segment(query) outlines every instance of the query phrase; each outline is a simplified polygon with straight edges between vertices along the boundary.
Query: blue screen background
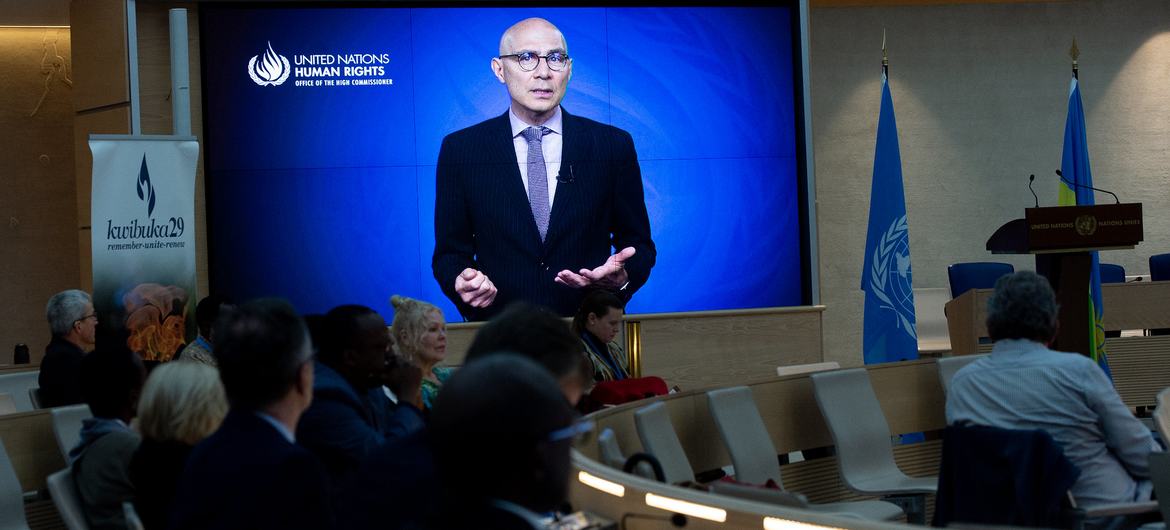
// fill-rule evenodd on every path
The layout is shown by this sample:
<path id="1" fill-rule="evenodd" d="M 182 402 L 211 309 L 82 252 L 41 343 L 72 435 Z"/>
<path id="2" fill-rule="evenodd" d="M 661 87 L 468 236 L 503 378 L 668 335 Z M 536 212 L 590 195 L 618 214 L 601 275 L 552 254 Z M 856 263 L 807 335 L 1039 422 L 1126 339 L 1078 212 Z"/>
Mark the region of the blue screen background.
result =
<path id="1" fill-rule="evenodd" d="M 246 8 L 207 6 L 202 13 L 208 215 L 212 288 L 241 300 L 258 296 L 285 296 L 304 313 L 323 312 L 341 303 L 360 303 L 390 316 L 389 295 L 400 294 L 432 301 L 452 320 L 459 316 L 432 276 L 435 164 L 444 135 L 504 113 L 508 105 L 507 91 L 489 71 L 502 31 L 517 21 L 532 16 L 546 17 L 564 32 L 573 61 L 573 74 L 563 105 L 569 112 L 620 127 L 632 134 L 642 168 L 647 206 L 659 258 L 647 284 L 630 300 L 628 314 L 801 305 L 802 291 L 799 194 L 791 15 L 788 8 Z M 320 53 L 391 53 L 387 71 L 393 86 L 297 87 L 290 81 L 278 86 L 259 86 L 248 79 L 247 62 L 270 45 L 281 55 Z"/>

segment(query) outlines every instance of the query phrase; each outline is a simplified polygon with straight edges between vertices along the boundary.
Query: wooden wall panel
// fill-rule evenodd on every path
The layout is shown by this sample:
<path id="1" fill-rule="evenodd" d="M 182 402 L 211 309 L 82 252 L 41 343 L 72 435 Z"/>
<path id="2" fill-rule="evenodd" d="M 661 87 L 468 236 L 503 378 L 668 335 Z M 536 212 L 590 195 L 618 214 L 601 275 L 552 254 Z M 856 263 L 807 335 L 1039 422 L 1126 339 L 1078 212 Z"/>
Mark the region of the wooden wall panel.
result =
<path id="1" fill-rule="evenodd" d="M 81 111 L 127 103 L 129 98 L 127 54 L 125 24 L 126 16 L 124 0 L 74 0 L 70 6 L 70 22 L 73 32 L 76 68 L 74 76 L 77 88 L 74 98 L 75 111 Z"/>
<path id="2" fill-rule="evenodd" d="M 628 315 L 625 319 L 641 321 L 643 375 L 661 376 L 671 385 L 681 385 L 684 389 L 742 384 L 746 381 L 774 376 L 776 366 L 817 362 L 822 360 L 821 314 L 824 307 L 808 307 L 758 310 L 667 314 L 663 315 Z"/>
<path id="3" fill-rule="evenodd" d="M 43 315 L 45 303 L 53 293 L 76 286 L 79 266 L 75 236 L 77 230 L 75 201 L 72 118 L 73 114 L 71 79 L 72 71 L 70 30 L 66 28 L 0 28 L 0 146 L 0 244 L 0 300 L 4 301 L 0 314 L 0 365 L 12 362 L 13 344 L 27 343 L 34 362 L 42 355 L 50 335 Z"/>
<path id="4" fill-rule="evenodd" d="M 92 155 L 88 143 L 88 135 L 93 134 L 125 134 L 129 132 L 130 120 L 130 108 L 124 105 L 106 109 L 79 113 L 74 118 L 75 173 L 78 250 L 80 269 L 80 284 L 82 289 L 92 292 L 92 262 L 91 239 Z"/>

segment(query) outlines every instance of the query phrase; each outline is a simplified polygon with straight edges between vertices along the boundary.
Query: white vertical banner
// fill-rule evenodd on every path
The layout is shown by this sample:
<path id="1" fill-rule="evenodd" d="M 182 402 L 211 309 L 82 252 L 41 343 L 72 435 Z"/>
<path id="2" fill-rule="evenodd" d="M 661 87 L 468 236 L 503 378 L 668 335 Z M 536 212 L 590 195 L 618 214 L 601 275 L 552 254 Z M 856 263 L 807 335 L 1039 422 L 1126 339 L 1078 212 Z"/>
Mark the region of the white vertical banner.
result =
<path id="1" fill-rule="evenodd" d="M 94 305 L 100 319 L 101 336 L 125 340 L 127 346 L 148 361 L 167 361 L 195 336 L 194 308 L 196 301 L 195 239 L 194 230 L 194 185 L 199 146 L 195 137 L 100 135 L 91 135 L 89 141 L 93 159 L 91 211 Z"/>

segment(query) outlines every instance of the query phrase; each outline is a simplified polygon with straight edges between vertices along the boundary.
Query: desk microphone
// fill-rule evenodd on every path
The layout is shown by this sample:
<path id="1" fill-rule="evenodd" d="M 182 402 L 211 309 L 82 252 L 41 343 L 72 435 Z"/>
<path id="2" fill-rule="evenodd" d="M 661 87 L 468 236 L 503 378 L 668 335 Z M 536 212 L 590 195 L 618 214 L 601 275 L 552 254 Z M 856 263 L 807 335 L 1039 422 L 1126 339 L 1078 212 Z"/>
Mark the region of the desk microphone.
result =
<path id="1" fill-rule="evenodd" d="M 1064 178 L 1060 169 L 1056 169 L 1055 172 L 1061 181 L 1072 187 L 1089 189 L 1109 194 L 1114 198 L 1116 204 L 1120 204 L 1119 198 L 1115 193 L 1102 189 L 1072 182 Z"/>
<path id="2" fill-rule="evenodd" d="M 573 167 L 570 163 L 568 166 L 569 171 L 569 175 L 566 177 L 564 174 L 563 167 L 556 177 L 557 183 L 571 183 L 575 181 L 575 175 L 573 169 Z"/>
<path id="3" fill-rule="evenodd" d="M 1033 188 L 1033 183 L 1035 179 L 1035 175 L 1030 173 L 1029 180 L 1029 188 L 1034 197 L 1035 201 L 1035 207 L 1039 207 L 1038 201 L 1038 197 L 1035 192 Z"/>

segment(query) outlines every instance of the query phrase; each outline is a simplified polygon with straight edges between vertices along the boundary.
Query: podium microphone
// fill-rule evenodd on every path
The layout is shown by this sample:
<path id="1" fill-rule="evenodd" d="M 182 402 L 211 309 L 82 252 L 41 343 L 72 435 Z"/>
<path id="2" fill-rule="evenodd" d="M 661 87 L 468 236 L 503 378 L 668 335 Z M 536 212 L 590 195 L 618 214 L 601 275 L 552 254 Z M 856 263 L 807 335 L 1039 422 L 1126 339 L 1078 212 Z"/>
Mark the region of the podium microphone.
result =
<path id="1" fill-rule="evenodd" d="M 620 520 L 619 530 L 626 530 L 627 527 L 626 522 L 627 519 L 638 519 L 658 521 L 669 521 L 673 527 L 681 528 L 686 526 L 688 522 L 687 518 L 684 514 L 675 513 L 668 515 L 655 515 L 632 513 L 625 513 Z"/>
<path id="2" fill-rule="evenodd" d="M 1035 179 L 1035 175 L 1030 173 L 1029 180 L 1029 188 L 1034 197 L 1035 203 L 1035 207 L 1039 207 L 1038 201 L 1038 197 L 1033 188 L 1033 183 Z"/>
<path id="3" fill-rule="evenodd" d="M 1120 204 L 1118 196 L 1114 193 L 1110 191 L 1094 187 L 1072 182 L 1064 178 L 1060 169 L 1056 169 L 1055 172 L 1061 181 L 1074 188 L 1084 188 L 1109 194 L 1115 199 L 1115 204 Z"/>

